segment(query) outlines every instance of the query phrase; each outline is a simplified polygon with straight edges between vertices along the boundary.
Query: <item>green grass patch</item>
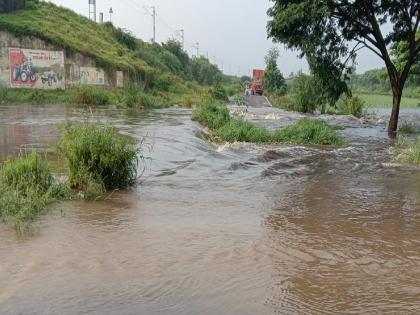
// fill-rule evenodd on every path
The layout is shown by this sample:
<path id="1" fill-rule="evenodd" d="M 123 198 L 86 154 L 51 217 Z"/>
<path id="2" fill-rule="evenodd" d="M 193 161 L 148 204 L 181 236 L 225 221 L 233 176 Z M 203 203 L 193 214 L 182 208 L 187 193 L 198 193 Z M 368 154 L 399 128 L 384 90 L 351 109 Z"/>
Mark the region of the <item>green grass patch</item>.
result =
<path id="1" fill-rule="evenodd" d="M 395 146 L 399 151 L 399 155 L 396 158 L 396 160 L 402 163 L 414 164 L 415 165 L 420 165 L 420 137 L 415 140 L 412 140 L 408 138 L 404 137 L 400 137 L 397 142 Z"/>
<path id="2" fill-rule="evenodd" d="M 36 105 L 47 104 L 61 104 L 84 105 L 115 105 L 123 107 L 147 109 L 162 108 L 166 108 L 175 105 L 190 107 L 201 103 L 202 99 L 201 90 L 193 91 L 186 91 L 182 94 L 167 92 L 162 92 L 150 91 L 146 92 L 142 89 L 133 87 L 128 89 L 108 90 L 100 87 L 90 86 L 79 86 L 64 90 L 44 90 L 0 88 L 0 104 L 32 104 Z"/>
<path id="3" fill-rule="evenodd" d="M 358 97 L 362 100 L 363 100 L 367 108 L 391 108 L 392 106 L 392 96 L 390 95 L 372 94 L 357 94 Z M 415 108 L 419 106 L 420 104 L 420 98 L 413 98 L 403 97 L 401 103 L 401 107 L 404 108 Z"/>
<path id="4" fill-rule="evenodd" d="M 140 146 L 127 137 L 120 135 L 115 127 L 109 127 L 88 123 L 81 124 L 69 125 L 62 134 L 60 143 L 58 145 L 58 151 L 66 160 L 68 164 L 69 174 L 69 183 L 71 188 L 81 192 L 84 198 L 89 199 L 94 199 L 103 195 L 106 190 L 111 190 L 124 189 L 135 184 L 137 177 L 137 172 L 140 155 Z"/>
<path id="5" fill-rule="evenodd" d="M 338 135 L 336 129 L 323 121 L 314 119 L 304 119 L 293 125 L 279 129 L 273 132 L 264 127 L 248 122 L 244 120 L 231 117 L 226 106 L 217 102 L 212 100 L 208 100 L 200 107 L 195 110 L 192 115 L 193 120 L 199 122 L 207 127 L 211 130 L 211 137 L 213 141 L 220 142 L 229 142 L 272 143 L 302 144 L 323 145 L 340 145 L 345 143 L 343 139 Z"/>
<path id="6" fill-rule="evenodd" d="M 413 134 L 417 132 L 419 132 L 418 131 L 415 125 L 410 123 L 404 123 L 398 128 L 399 133 L 404 134 Z"/>
<path id="7" fill-rule="evenodd" d="M 69 191 L 64 184 L 59 183 L 54 177 L 46 160 L 35 153 L 23 156 L 13 160 L 7 160 L 0 168 L 0 219 L 5 223 L 13 226 L 18 230 L 22 230 L 26 228 L 29 223 L 45 212 L 50 204 L 58 200 L 67 199 L 70 195 Z"/>

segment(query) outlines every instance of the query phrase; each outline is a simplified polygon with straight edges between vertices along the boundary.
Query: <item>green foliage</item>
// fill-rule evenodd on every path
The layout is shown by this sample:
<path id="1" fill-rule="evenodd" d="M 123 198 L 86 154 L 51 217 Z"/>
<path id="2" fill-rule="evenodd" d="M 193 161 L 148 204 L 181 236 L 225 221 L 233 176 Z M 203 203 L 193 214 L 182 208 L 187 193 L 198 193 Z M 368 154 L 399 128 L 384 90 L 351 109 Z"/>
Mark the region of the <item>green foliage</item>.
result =
<path id="1" fill-rule="evenodd" d="M 372 94 L 358 94 L 357 96 L 363 100 L 365 104 L 366 108 L 390 108 L 392 105 L 392 96 L 388 95 Z M 413 98 L 403 97 L 401 103 L 401 107 L 404 108 L 414 108 L 418 107 L 418 104 L 420 104 L 420 97 L 418 98 Z"/>
<path id="2" fill-rule="evenodd" d="M 413 141 L 403 137 L 399 138 L 397 144 L 396 142 L 396 147 L 400 152 L 400 153 L 396 158 L 396 160 L 402 163 L 407 163 L 416 165 L 420 165 L 420 138 L 417 138 L 417 140 Z"/>
<path id="3" fill-rule="evenodd" d="M 399 128 L 399 133 L 402 134 L 413 134 L 417 132 L 417 129 L 413 124 L 409 123 L 403 123 Z"/>
<path id="4" fill-rule="evenodd" d="M 183 80 L 194 80 L 202 84 L 211 85 L 223 79 L 223 74 L 206 60 L 192 61 L 178 42 L 169 40 L 166 44 L 150 44 L 136 38 L 126 30 L 116 27 L 110 22 L 100 25 L 68 9 L 46 2 L 28 0 L 27 9 L 7 14 L 2 14 L 0 20 L 0 28 L 9 32 L 20 38 L 32 36 L 43 40 L 59 49 L 65 50 L 68 56 L 77 52 L 95 59 L 98 67 L 102 68 L 108 73 L 118 70 L 123 71 L 128 74 L 133 85 L 141 85 L 148 91 L 152 92 L 163 91 L 181 94 L 178 90 L 186 91 L 188 83 Z M 105 98 L 100 99 L 93 89 L 89 90 L 80 90 L 80 98 L 76 99 L 77 103 L 108 103 Z M 27 98 L 28 103 L 45 103 L 48 94 L 35 94 L 33 99 Z M 194 68 L 194 77 L 191 73 Z"/>
<path id="5" fill-rule="evenodd" d="M 199 122 L 209 128 L 212 131 L 210 137 L 215 141 L 233 142 L 270 143 L 310 144 L 327 145 L 339 145 L 345 142 L 337 134 L 334 128 L 322 121 L 307 119 L 302 120 L 295 124 L 272 132 L 265 128 L 243 120 L 230 117 L 229 111 L 225 106 L 214 101 L 207 101 L 193 112 L 192 119 Z"/>
<path id="6" fill-rule="evenodd" d="M 364 108 L 365 106 L 365 102 L 359 97 L 355 96 L 353 97 L 348 97 L 344 99 L 338 107 L 339 110 L 341 114 L 353 115 L 354 116 L 360 119 L 363 115 Z"/>
<path id="7" fill-rule="evenodd" d="M 383 1 L 379 0 L 365 1 L 315 0 L 273 0 L 273 6 L 268 10 L 268 14 L 271 19 L 268 24 L 268 35 L 276 41 L 281 42 L 289 48 L 300 50 L 302 57 L 306 56 L 312 73 L 318 80 L 321 87 L 327 92 L 325 96 L 330 104 L 335 103 L 343 93 L 350 95 L 346 82 L 352 70 L 357 53 L 361 48 L 366 47 L 384 60 L 395 100 L 388 130 L 392 133 L 396 131 L 398 123 L 399 100 L 402 95 L 407 76 L 415 63 L 420 59 L 420 47 L 418 21 L 418 1 Z M 390 57 L 391 53 L 389 49 L 398 47 L 402 41 L 406 41 L 405 47 L 400 47 L 399 56 L 394 61 Z"/>
<path id="8" fill-rule="evenodd" d="M 110 100 L 108 94 L 104 89 L 93 86 L 78 86 L 74 88 L 74 93 L 72 101 L 73 104 L 88 105 L 108 105 Z"/>
<path id="9" fill-rule="evenodd" d="M 123 189 L 134 185 L 137 177 L 138 156 L 140 152 L 140 147 L 136 145 L 126 137 L 119 135 L 116 129 L 112 127 L 107 127 L 87 123 L 68 126 L 62 134 L 61 140 L 58 146 L 59 153 L 67 160 L 69 169 L 69 180 L 71 188 L 82 191 L 86 198 L 98 197 L 104 190 Z"/>
<path id="10" fill-rule="evenodd" d="M 284 78 L 282 74 L 278 68 L 277 61 L 279 57 L 279 50 L 273 46 L 269 51 L 266 57 L 265 56 L 266 68 L 265 72 L 264 83 L 265 89 L 269 92 L 274 92 L 280 95 L 285 95 L 287 92 L 287 87 Z"/>
<path id="11" fill-rule="evenodd" d="M 326 104 L 324 100 L 322 100 L 320 91 L 319 86 L 315 78 L 311 76 L 300 73 L 296 78 L 294 84 L 294 101 L 296 105 L 295 110 L 300 112 L 307 113 L 311 113 L 315 111 L 318 107 Z"/>
<path id="12" fill-rule="evenodd" d="M 58 200 L 61 200 L 70 196 L 69 190 L 63 185 L 57 182 L 53 176 L 47 162 L 36 153 L 20 157 L 15 160 L 7 160 L 0 168 L 0 219 L 7 224 L 11 225 L 20 230 L 27 227 L 28 224 L 46 211 L 48 205 Z"/>
<path id="13" fill-rule="evenodd" d="M 287 96 L 283 96 L 273 93 L 269 93 L 267 96 L 271 103 L 273 107 L 274 107 L 288 111 L 297 111 L 296 106 L 296 105 L 293 99 Z"/>
<path id="14" fill-rule="evenodd" d="M 228 101 L 228 98 L 227 93 L 225 89 L 221 84 L 217 83 L 214 86 L 209 88 L 208 90 L 208 94 L 210 98 L 221 101 Z"/>
<path id="15" fill-rule="evenodd" d="M 190 65 L 191 67 L 191 72 L 193 77 L 199 84 L 210 85 L 221 82 L 223 78 L 223 74 L 218 68 L 218 67 L 210 63 L 208 59 L 203 57 L 193 58 Z"/>
<path id="16" fill-rule="evenodd" d="M 306 144 L 329 145 L 340 145 L 344 143 L 343 139 L 337 134 L 334 127 L 330 126 L 325 122 L 321 120 L 314 119 L 310 119 L 306 118 L 301 120 L 295 124 L 284 128 L 279 130 L 275 132 L 274 137 L 277 141 L 277 142 L 295 144 Z"/>

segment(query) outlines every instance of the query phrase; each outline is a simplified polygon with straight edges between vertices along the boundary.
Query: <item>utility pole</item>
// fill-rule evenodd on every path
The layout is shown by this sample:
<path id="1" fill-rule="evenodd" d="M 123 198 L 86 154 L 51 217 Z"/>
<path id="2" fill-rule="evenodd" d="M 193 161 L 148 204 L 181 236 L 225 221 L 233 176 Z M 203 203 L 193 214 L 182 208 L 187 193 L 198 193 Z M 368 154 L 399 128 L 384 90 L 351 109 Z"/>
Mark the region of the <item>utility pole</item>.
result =
<path id="1" fill-rule="evenodd" d="M 191 46 L 196 49 L 197 52 L 196 57 L 199 58 L 200 45 L 199 42 L 196 43 Z"/>
<path id="2" fill-rule="evenodd" d="M 96 0 L 88 0 L 89 6 L 89 19 L 92 19 L 95 23 L 96 21 Z"/>
<path id="3" fill-rule="evenodd" d="M 185 45 L 185 30 L 183 29 L 181 29 L 177 31 L 177 33 L 181 38 L 182 45 L 182 49 L 184 49 Z"/>
<path id="4" fill-rule="evenodd" d="M 156 18 L 157 14 L 156 11 L 156 7 L 154 6 L 150 6 L 152 7 L 144 7 L 144 8 L 149 15 L 152 16 L 153 20 L 153 40 L 152 38 L 153 43 L 156 43 Z M 151 13 L 149 10 L 150 8 L 152 11 Z"/>
<path id="5" fill-rule="evenodd" d="M 111 7 L 109 11 L 110 19 L 111 24 L 112 22 L 112 15 L 114 12 L 113 13 L 113 8 Z"/>

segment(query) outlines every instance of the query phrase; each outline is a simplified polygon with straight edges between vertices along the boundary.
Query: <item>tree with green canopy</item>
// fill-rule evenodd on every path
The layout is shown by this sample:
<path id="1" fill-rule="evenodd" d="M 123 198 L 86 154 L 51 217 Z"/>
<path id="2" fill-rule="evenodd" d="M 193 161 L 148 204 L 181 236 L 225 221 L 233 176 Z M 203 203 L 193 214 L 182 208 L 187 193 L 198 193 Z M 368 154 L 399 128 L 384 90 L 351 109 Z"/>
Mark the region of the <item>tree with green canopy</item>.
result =
<path id="1" fill-rule="evenodd" d="M 397 131 L 400 106 L 403 90 L 411 69 L 420 60 L 420 38 L 416 35 L 419 30 L 420 18 L 420 2 L 416 0 L 270 0 L 275 3 L 268 11 L 269 21 L 267 27 L 269 37 L 285 44 L 290 48 L 300 50 L 303 56 L 307 57 L 310 66 L 315 75 L 319 74 L 327 83 L 329 75 L 333 80 L 351 72 L 350 61 L 354 61 L 359 50 L 363 48 L 367 48 L 384 61 L 392 89 L 393 97 L 393 104 L 388 130 L 392 135 Z M 405 60 L 396 61 L 392 56 L 392 52 L 401 42 L 405 42 Z"/>
<path id="2" fill-rule="evenodd" d="M 265 58 L 266 65 L 264 83 L 267 90 L 271 92 L 275 92 L 284 95 L 287 91 L 287 87 L 283 76 L 278 67 L 277 62 L 279 55 L 279 51 L 276 47 L 272 47 L 268 52 Z"/>

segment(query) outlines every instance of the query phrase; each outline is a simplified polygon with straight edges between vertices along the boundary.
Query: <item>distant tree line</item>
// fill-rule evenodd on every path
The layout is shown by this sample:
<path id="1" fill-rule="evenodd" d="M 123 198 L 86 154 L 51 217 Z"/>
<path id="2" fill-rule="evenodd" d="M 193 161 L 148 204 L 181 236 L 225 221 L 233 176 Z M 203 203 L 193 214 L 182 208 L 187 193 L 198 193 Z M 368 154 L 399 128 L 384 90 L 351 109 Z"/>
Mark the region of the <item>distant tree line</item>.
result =
<path id="1" fill-rule="evenodd" d="M 105 26 L 122 45 L 133 51 L 138 57 L 142 59 L 151 66 L 168 71 L 187 80 L 194 81 L 203 85 L 212 85 L 225 81 L 229 81 L 229 77 L 225 76 L 219 68 L 204 57 L 195 57 L 191 58 L 183 48 L 181 42 L 171 39 L 166 42 L 161 44 L 155 43 L 150 44 L 134 37 L 130 32 L 113 26 L 109 21 Z"/>

